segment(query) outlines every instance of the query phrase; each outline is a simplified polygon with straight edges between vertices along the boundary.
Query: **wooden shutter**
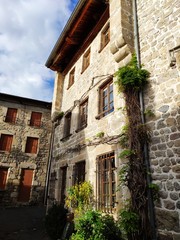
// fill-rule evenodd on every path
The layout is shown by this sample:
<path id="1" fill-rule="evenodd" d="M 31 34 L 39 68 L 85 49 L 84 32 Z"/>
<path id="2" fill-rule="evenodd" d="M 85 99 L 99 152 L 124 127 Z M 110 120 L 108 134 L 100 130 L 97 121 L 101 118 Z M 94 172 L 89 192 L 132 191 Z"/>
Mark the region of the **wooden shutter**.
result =
<path id="1" fill-rule="evenodd" d="M 8 108 L 6 116 L 5 122 L 15 123 L 16 121 L 17 109 L 12 108 Z"/>
<path id="2" fill-rule="evenodd" d="M 32 112 L 31 116 L 30 125 L 33 126 L 40 127 L 41 125 L 41 123 L 42 113 L 36 112 Z"/>
<path id="3" fill-rule="evenodd" d="M 9 152 L 11 149 L 11 148 L 13 137 L 12 135 L 1 134 L 0 145 L 0 150 Z"/>
<path id="4" fill-rule="evenodd" d="M 32 153 L 36 154 L 37 153 L 38 139 L 39 138 L 35 138 L 29 137 L 27 139 L 25 152 L 28 153 Z"/>
<path id="5" fill-rule="evenodd" d="M 6 185 L 6 181 L 8 172 L 8 168 L 0 168 L 0 190 L 4 190 Z"/>

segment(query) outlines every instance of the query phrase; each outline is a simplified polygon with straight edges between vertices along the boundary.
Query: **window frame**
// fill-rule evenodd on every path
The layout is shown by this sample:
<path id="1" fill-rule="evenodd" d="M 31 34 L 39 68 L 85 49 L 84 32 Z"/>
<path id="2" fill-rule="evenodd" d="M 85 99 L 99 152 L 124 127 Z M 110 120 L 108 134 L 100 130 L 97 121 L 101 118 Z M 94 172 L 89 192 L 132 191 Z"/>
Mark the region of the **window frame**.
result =
<path id="1" fill-rule="evenodd" d="M 12 147 L 13 137 L 13 135 L 7 134 L 1 134 L 0 139 L 0 151 L 6 152 L 10 152 Z"/>
<path id="2" fill-rule="evenodd" d="M 99 113 L 96 117 L 96 119 L 99 119 L 106 116 L 112 112 L 114 111 L 114 99 L 113 78 L 110 78 L 109 80 L 102 84 L 99 88 Z M 105 96 L 104 98 L 103 93 L 106 88 L 107 88 L 107 103 L 105 106 L 103 99 L 105 99 Z M 112 94 L 112 101 L 110 98 L 111 92 Z M 108 108 L 106 110 L 102 110 L 106 107 Z M 112 84 L 112 91 L 110 88 Z M 112 107 L 109 106 L 112 104 Z"/>
<path id="3" fill-rule="evenodd" d="M 74 84 L 75 78 L 75 67 L 70 71 L 69 76 L 68 88 L 66 89 L 68 89 Z"/>
<path id="4" fill-rule="evenodd" d="M 85 99 L 85 100 L 80 103 L 79 108 L 79 123 L 78 130 L 85 129 L 83 128 L 87 127 L 88 117 L 88 98 Z M 84 110 L 85 108 L 85 112 Z"/>
<path id="5" fill-rule="evenodd" d="M 35 127 L 41 127 L 42 121 L 42 112 L 38 112 L 32 111 L 31 113 L 31 117 L 29 123 L 30 126 Z M 32 116 L 34 115 L 38 115 L 39 113 L 39 119 Z"/>
<path id="6" fill-rule="evenodd" d="M 85 181 L 86 167 L 86 162 L 85 160 L 81 160 L 83 161 L 76 162 L 73 167 L 73 179 L 72 179 L 73 181 L 72 185 L 80 184 L 81 183 Z"/>
<path id="7" fill-rule="evenodd" d="M 96 157 L 96 164 L 97 172 L 96 170 L 97 175 L 96 179 L 97 183 L 97 207 L 104 212 L 113 213 L 116 209 L 116 189 L 117 185 L 116 174 L 116 166 L 115 155 L 114 151 L 110 151 L 112 152 L 105 153 Z"/>
<path id="8" fill-rule="evenodd" d="M 66 197 L 65 195 L 66 191 L 67 175 L 67 166 L 64 166 L 60 168 L 60 202 L 61 204 L 65 204 L 65 197 Z"/>
<path id="9" fill-rule="evenodd" d="M 67 113 L 66 114 L 64 117 L 64 129 L 63 138 L 65 138 L 71 135 L 71 126 L 72 112 L 71 111 Z"/>
<path id="10" fill-rule="evenodd" d="M 101 52 L 106 46 L 110 41 L 110 23 L 108 22 L 101 32 L 101 37 L 100 48 L 99 52 Z M 105 37 L 108 36 L 107 38 Z"/>
<path id="11" fill-rule="evenodd" d="M 30 154 L 37 154 L 38 152 L 38 150 L 39 138 L 35 137 L 28 136 L 26 140 L 25 151 L 25 153 Z M 33 141 L 34 139 L 34 143 Z M 30 149 L 32 150 L 29 150 Z"/>
<path id="12" fill-rule="evenodd" d="M 16 108 L 7 108 L 6 116 L 5 116 L 4 120 L 5 122 L 15 124 L 17 119 L 17 113 L 18 109 Z"/>
<path id="13" fill-rule="evenodd" d="M 82 73 L 89 67 L 90 63 L 90 57 L 91 49 L 89 48 L 85 53 L 83 56 L 82 67 L 82 72 L 80 73 Z"/>

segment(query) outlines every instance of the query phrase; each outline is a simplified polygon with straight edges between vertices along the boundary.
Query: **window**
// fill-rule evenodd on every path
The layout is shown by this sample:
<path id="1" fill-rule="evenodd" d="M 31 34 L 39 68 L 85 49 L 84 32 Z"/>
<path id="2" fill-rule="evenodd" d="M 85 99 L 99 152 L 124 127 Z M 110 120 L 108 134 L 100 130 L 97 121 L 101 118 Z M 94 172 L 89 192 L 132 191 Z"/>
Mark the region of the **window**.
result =
<path id="1" fill-rule="evenodd" d="M 66 181 L 67 171 L 67 167 L 63 167 L 61 168 L 60 169 L 61 184 L 61 194 L 60 203 L 65 204 L 65 199 L 66 195 L 65 197 L 66 185 Z"/>
<path id="2" fill-rule="evenodd" d="M 68 89 L 74 84 L 75 72 L 75 67 L 69 74 L 69 80 Z"/>
<path id="3" fill-rule="evenodd" d="M 85 101 L 80 104 L 80 114 L 79 125 L 79 129 L 82 129 L 86 127 L 87 126 L 88 110 L 88 99 L 85 100 Z"/>
<path id="4" fill-rule="evenodd" d="M 0 168 L 0 190 L 5 190 L 7 178 L 8 170 L 8 168 L 2 168 L 4 167 Z"/>
<path id="5" fill-rule="evenodd" d="M 10 152 L 12 144 L 13 136 L 14 135 L 1 134 L 0 143 L 0 149 L 1 151 L 5 151 Z"/>
<path id="6" fill-rule="evenodd" d="M 8 107 L 7 112 L 5 119 L 5 122 L 11 123 L 15 123 L 16 121 L 17 109 L 13 108 L 9 108 Z"/>
<path id="7" fill-rule="evenodd" d="M 101 33 L 101 44 L 100 51 L 107 45 L 110 40 L 110 30 L 109 23 Z"/>
<path id="8" fill-rule="evenodd" d="M 89 48 L 85 54 L 84 53 L 83 59 L 82 72 L 84 72 L 86 68 L 90 65 L 90 50 Z"/>
<path id="9" fill-rule="evenodd" d="M 82 162 L 79 162 L 74 165 L 73 174 L 73 185 L 76 184 L 77 184 L 81 183 L 85 181 L 85 161 L 80 161 Z"/>
<path id="10" fill-rule="evenodd" d="M 67 113 L 65 116 L 64 131 L 64 137 L 63 135 L 64 138 L 70 135 L 71 121 L 71 112 Z"/>
<path id="11" fill-rule="evenodd" d="M 115 159 L 114 152 L 110 152 L 110 153 L 105 154 L 97 157 L 97 176 L 98 196 L 98 208 L 105 212 L 113 212 L 114 207 L 115 209 L 116 197 L 116 191 L 115 172 Z"/>
<path id="12" fill-rule="evenodd" d="M 28 153 L 36 154 L 37 152 L 38 142 L 38 138 L 31 137 L 27 137 L 26 148 L 25 147 L 25 152 Z"/>
<path id="13" fill-rule="evenodd" d="M 39 127 L 41 126 L 41 123 L 42 113 L 38 112 L 33 112 L 31 113 L 30 126 L 34 126 Z"/>
<path id="14" fill-rule="evenodd" d="M 99 101 L 100 99 L 99 104 L 100 102 L 99 110 L 99 114 L 96 118 L 98 119 L 105 116 L 114 111 L 114 107 L 113 92 L 113 82 L 112 80 L 110 81 L 101 87 L 100 86 L 99 93 L 100 91 Z"/>

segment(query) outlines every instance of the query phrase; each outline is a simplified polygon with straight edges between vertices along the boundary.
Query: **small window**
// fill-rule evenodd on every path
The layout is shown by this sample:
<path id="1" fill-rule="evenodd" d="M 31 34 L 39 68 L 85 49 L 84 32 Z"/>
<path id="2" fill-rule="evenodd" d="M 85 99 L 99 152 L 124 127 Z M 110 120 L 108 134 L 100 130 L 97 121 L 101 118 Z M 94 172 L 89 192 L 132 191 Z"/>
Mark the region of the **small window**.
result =
<path id="1" fill-rule="evenodd" d="M 80 161 L 82 162 L 79 162 L 74 165 L 73 172 L 73 185 L 81 183 L 85 181 L 85 161 Z"/>
<path id="2" fill-rule="evenodd" d="M 69 74 L 69 80 L 68 89 L 74 84 L 75 74 L 75 67 Z"/>
<path id="3" fill-rule="evenodd" d="M 86 68 L 90 65 L 90 50 L 89 48 L 85 54 L 84 53 L 83 59 L 82 72 L 84 72 Z"/>
<path id="4" fill-rule="evenodd" d="M 8 172 L 8 168 L 2 168 L 4 167 L 0 168 L 0 190 L 5 190 L 7 179 Z"/>
<path id="5" fill-rule="evenodd" d="M 107 83 L 101 86 L 99 90 L 99 114 L 96 118 L 98 119 L 105 116 L 114 111 L 114 107 L 113 90 L 113 82 L 112 80 Z"/>
<path id="6" fill-rule="evenodd" d="M 107 45 L 110 40 L 110 30 L 109 23 L 101 33 L 101 44 L 100 51 Z"/>
<path id="7" fill-rule="evenodd" d="M 25 152 L 28 153 L 36 154 L 37 153 L 38 143 L 38 138 L 31 137 L 27 137 L 26 148 L 25 147 Z"/>
<path id="8" fill-rule="evenodd" d="M 15 123 L 16 122 L 17 110 L 18 109 L 12 108 L 8 108 L 7 111 L 6 117 L 5 118 L 5 122 L 11 123 Z"/>
<path id="9" fill-rule="evenodd" d="M 40 127 L 41 125 L 41 123 L 42 113 L 38 112 L 33 112 L 31 113 L 30 126 Z"/>
<path id="10" fill-rule="evenodd" d="M 10 152 L 12 144 L 13 136 L 14 135 L 1 134 L 0 143 L 0 149 L 1 151 L 5 151 Z"/>
<path id="11" fill-rule="evenodd" d="M 64 122 L 65 120 L 64 125 L 64 137 L 63 135 L 64 138 L 70 135 L 71 123 L 71 112 L 69 112 L 69 113 L 65 115 L 65 119 Z"/>
<path id="12" fill-rule="evenodd" d="M 87 126 L 88 112 L 88 99 L 85 100 L 85 101 L 80 104 L 80 112 L 79 125 L 79 129 L 82 129 L 86 127 Z"/>
<path id="13" fill-rule="evenodd" d="M 116 198 L 116 188 L 115 171 L 116 167 L 115 166 L 115 159 L 114 152 L 109 152 L 111 153 L 104 154 L 97 157 L 97 176 L 98 196 L 98 208 L 105 212 L 113 212 L 114 208 L 115 208 Z"/>

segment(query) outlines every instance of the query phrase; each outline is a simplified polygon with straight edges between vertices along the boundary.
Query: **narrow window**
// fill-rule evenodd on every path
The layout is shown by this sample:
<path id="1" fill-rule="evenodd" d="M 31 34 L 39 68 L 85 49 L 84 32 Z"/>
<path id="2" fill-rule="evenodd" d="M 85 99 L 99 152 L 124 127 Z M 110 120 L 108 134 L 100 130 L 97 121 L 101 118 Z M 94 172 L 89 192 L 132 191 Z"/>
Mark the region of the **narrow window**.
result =
<path id="1" fill-rule="evenodd" d="M 7 178 L 8 170 L 8 168 L 0 168 L 0 190 L 5 190 Z"/>
<path id="2" fill-rule="evenodd" d="M 97 118 L 100 118 L 105 116 L 114 111 L 114 107 L 113 90 L 113 82 L 112 80 L 110 81 L 104 85 L 100 87 L 99 92 L 100 93 L 99 100 L 100 100 L 99 103 L 100 104 L 99 107 L 99 114 Z"/>
<path id="3" fill-rule="evenodd" d="M 68 89 L 74 84 L 75 74 L 75 67 L 69 74 L 69 78 Z"/>
<path id="4" fill-rule="evenodd" d="M 12 108 L 8 108 L 7 111 L 6 117 L 5 118 L 5 122 L 11 123 L 15 123 L 16 122 L 17 110 L 18 109 Z"/>
<path id="5" fill-rule="evenodd" d="M 81 183 L 85 181 L 85 161 L 80 161 L 82 162 L 79 162 L 74 165 L 73 174 L 73 185 L 76 184 L 77 184 Z"/>
<path id="6" fill-rule="evenodd" d="M 1 151 L 5 151 L 10 152 L 12 144 L 13 136 L 14 135 L 1 134 L 0 143 L 0 149 Z"/>
<path id="7" fill-rule="evenodd" d="M 67 171 L 67 167 L 63 167 L 60 169 L 61 183 L 61 194 L 60 203 L 64 204 L 65 202 L 65 198 L 66 184 Z"/>
<path id="8" fill-rule="evenodd" d="M 66 137 L 70 135 L 71 123 L 71 112 L 69 112 L 69 113 L 65 115 L 65 119 L 64 130 L 64 137 Z"/>
<path id="9" fill-rule="evenodd" d="M 37 152 L 38 142 L 38 138 L 31 137 L 27 137 L 26 148 L 25 147 L 25 152 L 28 153 L 36 154 Z"/>
<path id="10" fill-rule="evenodd" d="M 101 44 L 100 51 L 107 45 L 110 40 L 110 30 L 109 23 L 101 33 Z"/>
<path id="11" fill-rule="evenodd" d="M 90 65 L 90 50 L 89 48 L 85 54 L 84 53 L 83 59 L 82 72 L 84 72 L 86 68 Z"/>
<path id="12" fill-rule="evenodd" d="M 88 110 L 88 99 L 85 100 L 85 101 L 80 104 L 80 114 L 79 125 L 79 129 L 82 129 L 86 127 L 87 126 Z"/>
<path id="13" fill-rule="evenodd" d="M 31 113 L 30 126 L 40 127 L 41 125 L 41 123 L 42 113 L 38 112 L 33 112 Z"/>
<path id="14" fill-rule="evenodd" d="M 97 175 L 98 195 L 98 208 L 105 212 L 113 212 L 114 208 L 115 208 L 116 198 L 116 190 L 115 171 L 115 159 L 114 152 L 110 152 L 110 153 L 105 154 L 97 157 Z"/>

